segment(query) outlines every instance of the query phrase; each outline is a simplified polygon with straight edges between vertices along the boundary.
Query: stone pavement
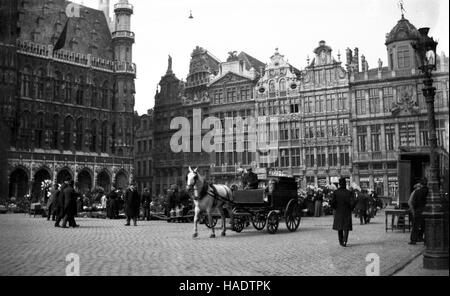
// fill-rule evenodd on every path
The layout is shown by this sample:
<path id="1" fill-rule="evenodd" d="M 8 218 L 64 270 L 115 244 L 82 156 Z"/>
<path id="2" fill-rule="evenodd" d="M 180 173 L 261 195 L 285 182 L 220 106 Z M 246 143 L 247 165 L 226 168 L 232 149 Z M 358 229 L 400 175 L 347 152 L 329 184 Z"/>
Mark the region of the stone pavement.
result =
<path id="1" fill-rule="evenodd" d="M 111 220 L 80 218 L 76 220 L 82 227 L 75 229 L 62 229 L 53 227 L 53 223 L 41 218 L 33 218 L 24 214 L 8 215 L 0 215 L 0 275 L 11 275 L 64 276 L 67 264 L 66 257 L 70 252 L 80 255 L 80 270 L 82 276 L 94 275 L 109 276 L 113 275 L 160 276 L 259 276 L 344 275 L 366 276 L 366 256 L 370 253 L 376 253 L 380 258 L 380 267 L 381 275 L 391 275 L 402 268 L 422 251 L 424 245 L 408 246 L 409 233 L 385 231 L 383 211 L 369 225 L 359 225 L 359 220 L 353 218 L 354 230 L 350 234 L 347 249 L 338 245 L 337 232 L 332 230 L 332 216 L 318 218 L 308 217 L 302 218 L 299 230 L 293 233 L 288 231 L 283 220 L 276 235 L 271 235 L 264 231 L 257 231 L 251 225 L 240 234 L 229 230 L 226 237 L 220 237 L 220 230 L 216 229 L 217 238 L 209 239 L 210 230 L 203 225 L 199 225 L 199 238 L 193 240 L 192 235 L 193 224 L 169 223 L 161 221 L 139 221 L 137 227 L 124 227 L 124 220 Z"/>
<path id="2" fill-rule="evenodd" d="M 423 268 L 423 255 L 421 254 L 418 256 L 409 263 L 402 269 L 395 273 L 394 276 L 449 276 L 449 271 L 448 269 L 444 270 L 428 270 Z"/>

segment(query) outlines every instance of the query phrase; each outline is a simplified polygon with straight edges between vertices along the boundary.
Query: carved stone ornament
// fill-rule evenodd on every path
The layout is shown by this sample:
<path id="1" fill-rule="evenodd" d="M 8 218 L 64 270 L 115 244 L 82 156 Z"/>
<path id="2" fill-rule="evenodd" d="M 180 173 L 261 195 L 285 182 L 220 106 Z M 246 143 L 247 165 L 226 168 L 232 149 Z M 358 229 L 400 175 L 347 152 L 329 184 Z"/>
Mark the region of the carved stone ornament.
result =
<path id="1" fill-rule="evenodd" d="M 417 102 L 413 97 L 413 91 L 411 86 L 404 86 L 399 89 L 398 94 L 398 98 L 397 103 L 395 103 L 391 109 L 391 111 L 393 115 L 397 115 L 402 111 L 413 113 L 417 113 L 419 111 L 419 107 Z"/>

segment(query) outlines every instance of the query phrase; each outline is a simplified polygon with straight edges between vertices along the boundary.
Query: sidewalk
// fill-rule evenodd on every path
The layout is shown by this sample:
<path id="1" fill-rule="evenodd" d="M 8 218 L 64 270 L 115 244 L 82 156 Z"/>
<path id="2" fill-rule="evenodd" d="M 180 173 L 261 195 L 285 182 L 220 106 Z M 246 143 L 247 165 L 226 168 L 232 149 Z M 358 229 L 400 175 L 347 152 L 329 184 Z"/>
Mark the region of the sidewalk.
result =
<path id="1" fill-rule="evenodd" d="M 393 276 L 449 276 L 449 270 L 432 270 L 424 269 L 423 266 L 423 256 L 424 255 L 420 254 L 405 266 L 405 267 L 393 274 Z"/>

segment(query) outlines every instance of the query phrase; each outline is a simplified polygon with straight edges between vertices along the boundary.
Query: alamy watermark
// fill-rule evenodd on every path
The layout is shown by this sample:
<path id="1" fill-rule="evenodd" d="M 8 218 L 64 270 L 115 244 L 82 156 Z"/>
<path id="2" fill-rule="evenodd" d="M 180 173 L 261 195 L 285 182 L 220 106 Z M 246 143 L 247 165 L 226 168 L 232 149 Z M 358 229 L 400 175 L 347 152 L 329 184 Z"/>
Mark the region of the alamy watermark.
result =
<path id="1" fill-rule="evenodd" d="M 70 262 L 69 263 L 66 267 L 65 272 L 66 276 L 80 276 L 80 257 L 79 255 L 74 253 L 71 253 L 66 256 L 66 262 Z"/>
<path id="2" fill-rule="evenodd" d="M 202 120 L 201 109 L 193 109 L 192 126 L 188 118 L 184 117 L 177 117 L 172 119 L 170 125 L 170 130 L 178 130 L 172 137 L 170 141 L 171 151 L 175 153 L 188 152 L 205 152 L 209 153 L 214 152 L 258 152 L 261 154 L 260 163 L 274 163 L 278 158 L 278 138 L 279 132 L 278 117 L 271 118 L 266 116 L 258 117 L 225 117 L 223 121 L 219 117 L 210 116 Z M 202 139 L 202 130 L 210 130 L 205 134 Z M 191 138 L 192 140 L 192 150 L 191 147 Z"/>
<path id="3" fill-rule="evenodd" d="M 366 271 L 366 276 L 380 276 L 380 258 L 378 254 L 374 253 L 368 253 L 365 259 L 367 263 L 368 262 L 370 263 L 366 266 L 365 273 Z"/>

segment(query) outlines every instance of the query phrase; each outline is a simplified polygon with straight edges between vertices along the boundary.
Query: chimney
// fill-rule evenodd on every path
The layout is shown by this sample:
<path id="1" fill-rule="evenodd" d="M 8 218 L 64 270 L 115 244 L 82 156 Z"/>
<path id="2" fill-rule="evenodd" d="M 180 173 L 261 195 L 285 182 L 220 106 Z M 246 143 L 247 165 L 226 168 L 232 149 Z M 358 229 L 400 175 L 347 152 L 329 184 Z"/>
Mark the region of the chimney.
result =
<path id="1" fill-rule="evenodd" d="M 364 55 L 361 55 L 361 68 L 362 72 L 366 72 L 368 69 L 366 67 L 366 60 Z"/>
<path id="2" fill-rule="evenodd" d="M 359 72 L 359 49 L 356 47 L 354 50 L 353 63 L 355 66 L 355 72 Z"/>
<path id="3" fill-rule="evenodd" d="M 109 27 L 111 23 L 110 12 L 110 0 L 98 0 L 98 9 L 102 11 L 104 11 L 103 12 L 105 16 Z"/>
<path id="4" fill-rule="evenodd" d="M 352 62 L 352 50 L 349 48 L 347 48 L 346 51 L 346 65 L 348 69 L 351 66 Z"/>

